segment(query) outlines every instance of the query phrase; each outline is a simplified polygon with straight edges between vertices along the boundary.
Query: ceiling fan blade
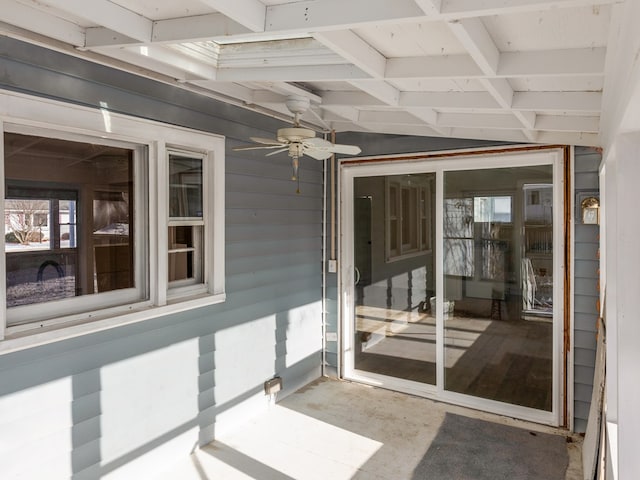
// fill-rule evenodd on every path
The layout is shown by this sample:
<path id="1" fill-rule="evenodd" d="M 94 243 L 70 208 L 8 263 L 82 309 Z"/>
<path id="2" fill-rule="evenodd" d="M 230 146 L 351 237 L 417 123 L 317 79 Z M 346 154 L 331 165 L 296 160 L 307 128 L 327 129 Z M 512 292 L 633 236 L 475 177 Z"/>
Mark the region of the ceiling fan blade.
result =
<path id="1" fill-rule="evenodd" d="M 319 151 L 327 151 L 331 153 L 336 153 L 348 155 L 356 155 L 362 152 L 358 146 L 351 145 L 333 144 L 330 142 L 321 138 L 310 138 L 304 140 L 303 143 L 305 149 L 313 149 Z M 328 156 L 317 159 L 328 158 Z"/>
<path id="2" fill-rule="evenodd" d="M 275 139 L 270 139 L 259 137 L 250 137 L 250 140 L 257 143 L 268 145 L 284 145 L 279 141 Z"/>
<path id="3" fill-rule="evenodd" d="M 281 144 L 277 144 L 279 145 L 269 145 L 251 146 L 239 147 L 235 147 L 231 150 L 238 151 L 253 150 L 264 149 L 268 149 L 281 148 L 285 145 Z"/>
<path id="4" fill-rule="evenodd" d="M 321 138 L 314 137 L 312 138 L 308 138 L 303 140 L 303 145 L 308 148 L 318 148 L 322 149 L 331 147 L 333 144 L 330 142 Z"/>
<path id="5" fill-rule="evenodd" d="M 303 154 L 308 156 L 317 160 L 324 160 L 332 156 L 332 152 L 326 149 L 310 148 L 304 148 Z"/>
<path id="6" fill-rule="evenodd" d="M 330 152 L 348 155 L 357 155 L 361 153 L 360 147 L 352 145 L 332 144 L 329 148 Z"/>
<path id="7" fill-rule="evenodd" d="M 282 148 L 278 150 L 271 152 L 265 155 L 266 156 L 270 156 L 283 152 L 288 151 L 289 149 L 287 146 L 286 148 Z"/>

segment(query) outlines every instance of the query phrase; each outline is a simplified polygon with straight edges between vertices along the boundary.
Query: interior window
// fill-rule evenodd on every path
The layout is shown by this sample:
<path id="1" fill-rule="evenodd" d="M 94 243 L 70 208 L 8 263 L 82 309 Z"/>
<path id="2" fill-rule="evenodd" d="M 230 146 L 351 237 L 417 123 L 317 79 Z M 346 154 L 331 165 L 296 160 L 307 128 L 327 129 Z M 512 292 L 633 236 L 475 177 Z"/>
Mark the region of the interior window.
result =
<path id="1" fill-rule="evenodd" d="M 431 236 L 430 223 L 432 206 L 431 189 L 431 182 L 418 175 L 399 175 L 385 178 L 386 186 L 385 192 L 386 204 L 386 257 L 388 262 L 409 256 L 418 255 L 431 249 Z"/>

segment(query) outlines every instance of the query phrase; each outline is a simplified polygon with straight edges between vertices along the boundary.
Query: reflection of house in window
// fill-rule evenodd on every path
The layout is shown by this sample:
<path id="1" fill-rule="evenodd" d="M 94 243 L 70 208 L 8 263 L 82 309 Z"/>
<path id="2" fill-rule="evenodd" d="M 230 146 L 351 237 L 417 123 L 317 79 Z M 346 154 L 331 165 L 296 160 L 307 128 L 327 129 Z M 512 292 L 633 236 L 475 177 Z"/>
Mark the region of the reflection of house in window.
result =
<path id="1" fill-rule="evenodd" d="M 474 272 L 474 249 L 473 234 L 474 236 L 473 198 L 453 198 L 444 200 L 444 274 L 451 275 L 469 277 L 473 276 Z"/>
<path id="2" fill-rule="evenodd" d="M 128 189 L 124 186 L 110 191 L 93 191 L 93 237 L 97 288 L 99 292 L 131 287 L 133 283 L 132 256 L 132 246 L 129 241 L 129 227 L 130 209 Z"/>
<path id="3" fill-rule="evenodd" d="M 467 277 L 474 277 L 479 270 L 482 279 L 500 281 L 504 281 L 508 246 L 508 241 L 511 237 L 512 213 L 513 215 L 512 199 L 511 195 L 480 196 L 444 199 L 444 274 Z"/>
<path id="4" fill-rule="evenodd" d="M 509 242 L 505 239 L 510 239 L 512 231 L 511 227 L 512 221 L 512 196 L 490 196 L 474 197 L 474 219 L 476 223 L 476 228 L 479 232 L 481 248 L 480 259 L 481 279 L 499 281 L 505 281 L 505 271 L 509 270 L 506 265 Z"/>
<path id="5" fill-rule="evenodd" d="M 431 250 L 431 213 L 432 209 L 431 188 L 430 182 L 419 176 L 406 175 L 386 178 L 386 257 L 388 261 L 426 252 Z"/>

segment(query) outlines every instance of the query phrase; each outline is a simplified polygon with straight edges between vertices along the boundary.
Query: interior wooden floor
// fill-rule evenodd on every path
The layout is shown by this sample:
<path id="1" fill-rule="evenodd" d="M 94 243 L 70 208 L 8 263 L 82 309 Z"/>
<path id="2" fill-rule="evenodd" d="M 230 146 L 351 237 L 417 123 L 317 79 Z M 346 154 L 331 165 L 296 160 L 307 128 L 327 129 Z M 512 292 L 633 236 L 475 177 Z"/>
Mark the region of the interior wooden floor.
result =
<path id="1" fill-rule="evenodd" d="M 484 318 L 464 317 L 452 315 L 445 322 L 445 386 L 447 390 L 541 410 L 551 411 L 552 398 L 552 326 L 551 322 L 520 320 L 495 320 Z M 436 377 L 436 338 L 435 319 L 428 314 L 415 312 L 403 312 L 371 307 L 358 307 L 355 369 L 364 371 L 434 385 Z"/>

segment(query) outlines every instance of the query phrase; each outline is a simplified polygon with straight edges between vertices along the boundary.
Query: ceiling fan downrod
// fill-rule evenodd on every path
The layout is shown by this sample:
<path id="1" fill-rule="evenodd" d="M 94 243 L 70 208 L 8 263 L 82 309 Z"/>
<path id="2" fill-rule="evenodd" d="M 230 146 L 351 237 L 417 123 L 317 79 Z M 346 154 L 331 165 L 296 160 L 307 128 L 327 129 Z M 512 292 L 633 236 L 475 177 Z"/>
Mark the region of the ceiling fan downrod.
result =
<path id="1" fill-rule="evenodd" d="M 292 179 L 293 181 L 297 181 L 297 188 L 296 193 L 299 194 L 300 192 L 300 183 L 298 171 L 299 167 L 299 158 L 296 154 L 295 156 L 292 156 L 292 169 L 293 167 Z"/>

